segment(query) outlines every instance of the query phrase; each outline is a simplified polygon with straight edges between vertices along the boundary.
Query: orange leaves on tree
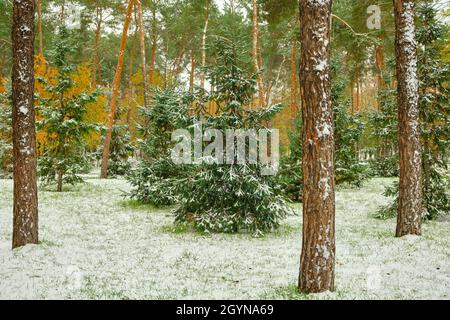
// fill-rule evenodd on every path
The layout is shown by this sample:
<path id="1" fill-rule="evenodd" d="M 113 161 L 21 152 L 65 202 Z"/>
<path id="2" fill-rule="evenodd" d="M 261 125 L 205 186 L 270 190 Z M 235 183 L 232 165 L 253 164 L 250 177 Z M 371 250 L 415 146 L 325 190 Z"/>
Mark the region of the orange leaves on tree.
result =
<path id="1" fill-rule="evenodd" d="M 96 87 L 92 80 L 92 67 L 87 63 L 83 63 L 77 67 L 76 71 L 72 74 L 71 79 L 73 81 L 74 85 L 68 93 L 74 96 L 83 93 L 91 93 L 95 91 Z M 108 101 L 108 97 L 102 94 L 100 94 L 96 102 L 89 103 L 87 106 L 87 113 L 85 119 L 86 123 L 96 123 L 105 124 L 107 119 L 107 112 L 106 110 Z M 101 134 L 98 132 L 92 132 L 87 138 L 87 142 L 89 149 L 94 150 L 101 144 Z"/>
<path id="2" fill-rule="evenodd" d="M 35 95 L 47 99 L 54 99 L 53 94 L 45 89 L 57 83 L 58 71 L 50 66 L 42 55 L 35 56 Z M 92 93 L 97 89 L 92 80 L 92 70 L 88 63 L 81 63 L 71 75 L 71 80 L 74 84 L 65 94 L 65 98 L 69 99 L 84 93 Z M 106 108 L 108 101 L 107 95 L 100 94 L 96 102 L 89 103 L 87 106 L 87 113 L 84 120 L 88 123 L 98 123 L 102 124 L 106 123 L 107 115 Z M 96 150 L 101 142 L 101 134 L 98 132 L 92 132 L 86 139 L 88 146 L 90 150 Z M 38 151 L 40 155 L 44 151 L 46 143 L 49 138 L 56 138 L 54 137 L 48 137 L 45 132 L 39 131 L 37 135 Z M 36 113 L 37 120 L 42 119 L 38 112 Z M 55 99 L 55 109 L 59 106 Z"/>
<path id="3" fill-rule="evenodd" d="M 35 75 L 35 88 L 34 86 L 35 97 L 39 97 L 45 99 L 50 99 L 53 95 L 45 89 L 50 85 L 56 84 L 56 78 L 58 74 L 57 70 L 55 68 L 51 68 L 43 55 L 39 54 L 35 56 L 35 63 L 34 67 Z M 38 155 L 40 155 L 44 152 L 46 143 L 49 138 L 45 132 L 41 131 L 37 131 L 36 134 L 37 145 Z M 42 120 L 42 118 L 38 111 L 36 113 L 36 121 Z M 38 105 L 40 101 L 36 100 L 36 105 Z"/>
<path id="4" fill-rule="evenodd" d="M 4 76 L 0 75 L 0 94 L 5 93 L 6 89 L 6 84 L 5 86 L 6 80 L 2 77 Z"/>

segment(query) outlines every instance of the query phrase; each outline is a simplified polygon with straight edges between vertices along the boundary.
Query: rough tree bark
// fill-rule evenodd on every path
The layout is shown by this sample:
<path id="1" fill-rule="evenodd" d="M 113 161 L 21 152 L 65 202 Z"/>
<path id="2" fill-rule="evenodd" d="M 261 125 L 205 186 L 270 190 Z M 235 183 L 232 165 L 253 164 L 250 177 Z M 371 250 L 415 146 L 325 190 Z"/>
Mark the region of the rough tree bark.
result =
<path id="1" fill-rule="evenodd" d="M 141 0 L 135 0 L 137 1 L 138 13 L 138 18 L 139 26 L 140 34 L 139 32 L 140 38 L 140 48 L 141 64 L 141 68 L 143 76 L 143 83 L 144 107 L 147 107 L 148 90 L 147 73 L 146 59 L 145 38 L 145 32 L 143 20 L 143 13 L 142 9 Z"/>
<path id="2" fill-rule="evenodd" d="M 125 49 L 128 31 L 134 4 L 134 0 L 129 0 L 124 25 L 121 41 L 114 81 L 108 118 L 108 125 L 106 133 L 103 151 L 101 170 L 101 178 L 107 178 L 108 172 L 108 165 L 110 153 L 110 148 L 112 133 L 115 117 L 117 98 L 118 93 L 122 74 Z"/>
<path id="3" fill-rule="evenodd" d="M 205 16 L 203 33 L 202 35 L 201 60 L 202 65 L 200 66 L 202 67 L 200 77 L 200 86 L 203 90 L 204 89 L 205 85 L 205 70 L 204 70 L 206 66 L 206 43 L 207 35 L 209 20 L 209 12 L 210 2 L 211 1 L 207 0 L 205 2 Z"/>
<path id="4" fill-rule="evenodd" d="M 399 237 L 410 234 L 421 235 L 422 188 L 421 169 L 421 156 L 418 96 L 417 59 L 417 44 L 415 38 L 415 9 L 414 0 L 394 0 L 394 6 L 396 30 L 395 37 L 396 55 L 397 89 L 398 123 L 400 170 L 400 175 L 398 209 L 396 236 Z"/>
<path id="5" fill-rule="evenodd" d="M 332 0 L 300 0 L 300 29 L 301 45 L 300 68 L 300 79 L 303 126 L 303 171 L 304 175 L 303 196 L 303 234 L 299 281 L 299 291 L 307 293 L 314 293 L 334 290 L 335 250 L 335 210 L 334 177 L 334 140 L 333 111 L 331 101 L 330 63 L 330 24 Z"/>
<path id="6" fill-rule="evenodd" d="M 253 24 L 252 39 L 252 55 L 255 72 L 257 73 L 258 98 L 258 106 L 262 108 L 265 104 L 264 99 L 264 90 L 262 77 L 260 73 L 260 68 L 261 68 L 259 56 L 259 36 L 258 15 L 257 0 L 252 0 L 252 5 L 253 13 L 252 20 Z"/>
<path id="7" fill-rule="evenodd" d="M 13 7 L 12 46 L 13 61 L 12 70 L 12 100 L 13 134 L 14 184 L 13 234 L 12 247 L 16 248 L 27 244 L 38 244 L 38 209 L 36 161 L 36 143 L 34 97 L 34 45 L 35 35 L 34 28 L 35 0 L 15 0 Z"/>

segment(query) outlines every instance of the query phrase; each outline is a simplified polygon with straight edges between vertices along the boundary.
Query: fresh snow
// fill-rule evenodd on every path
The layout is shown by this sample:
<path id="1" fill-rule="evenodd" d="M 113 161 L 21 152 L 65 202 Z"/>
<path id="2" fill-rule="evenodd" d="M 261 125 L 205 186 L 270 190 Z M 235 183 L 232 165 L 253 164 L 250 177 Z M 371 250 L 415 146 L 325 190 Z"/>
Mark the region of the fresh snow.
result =
<path id="1" fill-rule="evenodd" d="M 336 195 L 336 292 L 306 296 L 294 294 L 298 273 L 301 242 L 301 215 L 288 218 L 277 232 L 256 239 L 250 235 L 200 235 L 189 231 L 181 232 L 173 226 L 169 209 L 157 210 L 142 206 L 133 206 L 123 200 L 122 193 L 130 188 L 125 180 L 100 180 L 90 176 L 86 184 L 68 188 L 67 192 L 59 194 L 48 189 L 41 188 L 39 195 L 40 204 L 39 211 L 40 243 L 11 251 L 12 209 L 12 180 L 0 180 L 0 299 L 22 298 L 52 299 L 210 299 L 306 298 L 323 299 L 419 299 L 450 298 L 450 220 L 446 219 L 425 223 L 422 237 L 394 238 L 395 219 L 383 221 L 372 217 L 379 205 L 387 204 L 389 200 L 382 195 L 384 186 L 391 183 L 393 179 L 372 179 L 361 189 L 340 189 Z"/>
<path id="2" fill-rule="evenodd" d="M 310 6 L 315 7 L 321 7 L 329 4 L 330 0 L 309 0 L 308 3 Z"/>
<path id="3" fill-rule="evenodd" d="M 325 71 L 328 66 L 328 62 L 324 59 L 323 60 L 319 60 L 317 64 L 315 65 L 314 70 L 319 71 L 317 72 L 321 72 Z"/>
<path id="4" fill-rule="evenodd" d="M 29 109 L 28 108 L 27 106 L 23 105 L 22 104 L 19 108 L 20 113 L 22 113 L 24 115 L 28 114 Z"/>

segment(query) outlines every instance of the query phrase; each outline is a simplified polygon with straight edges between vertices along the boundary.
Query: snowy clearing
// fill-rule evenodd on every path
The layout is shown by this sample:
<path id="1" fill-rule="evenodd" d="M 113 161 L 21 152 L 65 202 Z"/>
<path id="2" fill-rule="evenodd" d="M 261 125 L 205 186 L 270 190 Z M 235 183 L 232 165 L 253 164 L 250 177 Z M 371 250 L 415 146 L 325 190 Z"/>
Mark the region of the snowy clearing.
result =
<path id="1" fill-rule="evenodd" d="M 372 218 L 378 206 L 388 202 L 382 195 L 383 186 L 391 183 L 390 179 L 372 179 L 361 189 L 344 189 L 337 192 L 336 241 L 336 292 L 306 296 L 295 294 L 295 285 L 297 281 L 301 240 L 301 215 L 288 218 L 277 232 L 258 239 L 245 235 L 201 235 L 173 227 L 170 209 L 155 210 L 123 200 L 121 193 L 129 188 L 125 180 L 100 180 L 91 176 L 83 186 L 68 188 L 67 192 L 59 194 L 48 189 L 39 191 L 39 223 L 41 244 L 11 251 L 12 209 L 12 180 L 0 180 L 0 298 L 51 299 L 253 299 L 265 298 L 286 299 L 450 299 L 450 221 L 444 220 L 424 223 L 422 237 L 394 238 L 395 219 L 383 221 Z"/>

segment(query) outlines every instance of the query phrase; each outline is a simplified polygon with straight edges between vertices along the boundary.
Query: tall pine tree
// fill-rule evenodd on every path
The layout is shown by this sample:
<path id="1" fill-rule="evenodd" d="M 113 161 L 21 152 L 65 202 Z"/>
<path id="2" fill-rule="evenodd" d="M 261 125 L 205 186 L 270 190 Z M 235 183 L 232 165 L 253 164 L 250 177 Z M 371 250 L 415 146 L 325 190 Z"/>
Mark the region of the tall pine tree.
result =
<path id="1" fill-rule="evenodd" d="M 420 133 L 420 139 L 422 150 L 422 212 L 422 219 L 434 219 L 439 216 L 450 212 L 450 197 L 448 193 L 447 161 L 449 152 L 450 123 L 448 121 L 450 110 L 449 102 L 450 92 L 447 84 L 450 74 L 450 63 L 441 57 L 441 53 L 444 47 L 447 32 L 445 26 L 437 20 L 435 10 L 431 1 L 426 1 L 418 7 L 418 27 L 417 31 L 418 51 L 419 103 Z M 395 216 L 398 207 L 399 185 L 396 183 L 386 189 L 385 195 L 395 197 L 395 201 L 391 204 L 380 209 L 378 216 L 384 218 Z"/>
<path id="2" fill-rule="evenodd" d="M 394 0 L 394 10 L 396 26 L 396 53 L 397 93 L 399 152 L 400 173 L 398 209 L 396 235 L 398 237 L 411 234 L 421 235 L 422 192 L 420 130 L 419 119 L 419 85 L 417 75 L 417 42 L 415 38 L 415 0 Z"/>
<path id="3" fill-rule="evenodd" d="M 335 250 L 335 234 L 334 153 L 334 137 L 333 114 L 331 95 L 331 48 L 330 44 L 331 36 L 330 24 L 332 0 L 300 0 L 300 31 L 301 47 L 300 80 L 302 96 L 303 140 L 303 234 L 299 281 L 299 290 L 306 293 L 314 293 L 334 290 Z"/>
<path id="4" fill-rule="evenodd" d="M 37 163 L 34 97 L 34 40 L 35 36 L 34 29 L 35 4 L 34 0 L 13 1 L 12 49 L 13 54 L 12 77 L 12 114 L 13 136 L 14 184 L 14 199 L 13 232 L 12 247 L 16 248 L 27 244 L 38 244 L 38 206 L 36 161 Z"/>

